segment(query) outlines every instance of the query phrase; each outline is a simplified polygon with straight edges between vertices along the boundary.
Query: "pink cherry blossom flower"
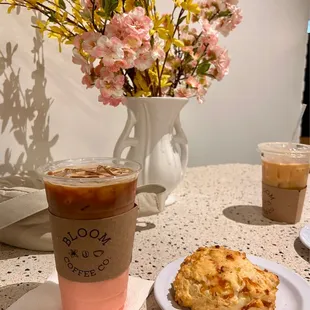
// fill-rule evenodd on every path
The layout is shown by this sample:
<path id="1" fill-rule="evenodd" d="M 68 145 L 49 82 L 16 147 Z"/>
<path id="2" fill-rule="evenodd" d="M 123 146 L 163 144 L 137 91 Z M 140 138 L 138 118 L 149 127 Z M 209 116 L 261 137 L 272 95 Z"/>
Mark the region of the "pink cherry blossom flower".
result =
<path id="1" fill-rule="evenodd" d="M 92 50 L 91 55 L 96 58 L 102 58 L 102 61 L 105 66 L 111 66 L 116 62 L 114 61 L 119 61 L 123 59 L 124 58 L 123 43 L 119 39 L 115 37 L 109 38 L 104 35 L 99 38 L 97 42 L 97 46 Z"/>
<path id="2" fill-rule="evenodd" d="M 185 43 L 184 44 L 188 46 L 192 44 L 195 39 L 195 36 L 192 34 L 188 32 L 181 32 L 180 39 L 181 40 Z"/>
<path id="3" fill-rule="evenodd" d="M 194 93 L 192 89 L 188 88 L 187 88 L 184 86 L 180 86 L 175 89 L 174 93 L 176 97 L 182 97 L 189 98 L 195 95 L 194 94 Z"/>
<path id="4" fill-rule="evenodd" d="M 126 37 L 123 41 L 123 42 L 126 46 L 127 47 L 136 50 L 142 45 L 142 41 L 139 36 L 132 34 L 131 34 L 127 36 Z"/>
<path id="5" fill-rule="evenodd" d="M 105 105 L 110 105 L 116 107 L 120 104 L 124 102 L 124 98 L 105 97 L 104 98 L 101 94 L 100 96 L 99 94 L 98 101 L 103 103 Z"/>
<path id="6" fill-rule="evenodd" d="M 193 92 L 196 96 L 199 103 L 203 103 L 203 98 L 207 92 L 208 83 L 206 77 L 203 77 L 198 80 L 198 79 L 192 76 L 189 76 L 186 81 L 186 84 L 190 86 L 191 87 Z"/>
<path id="7" fill-rule="evenodd" d="M 157 60 L 158 59 L 159 61 L 163 61 L 165 57 L 164 45 L 162 41 L 157 37 L 155 37 L 154 40 L 154 44 L 152 50 L 152 56 L 153 60 Z"/>
<path id="8" fill-rule="evenodd" d="M 219 54 L 217 54 L 217 58 L 213 61 L 212 62 L 214 65 L 214 67 L 210 69 L 210 72 L 208 72 L 212 75 L 219 81 L 223 79 L 225 75 L 227 75 L 229 71 L 230 58 L 229 58 L 227 50 L 221 50 L 223 51 Z"/>
<path id="9" fill-rule="evenodd" d="M 220 11 L 225 11 L 226 9 L 226 1 L 224 0 L 210 0 L 207 2 L 211 3 L 209 4 L 215 7 Z"/>
<path id="10" fill-rule="evenodd" d="M 152 56 L 153 60 L 157 60 L 158 59 L 159 61 L 163 61 L 165 57 L 165 53 L 163 48 L 159 46 L 154 46 L 154 48 L 152 50 Z"/>
<path id="11" fill-rule="evenodd" d="M 226 7 L 226 0 L 202 0 L 198 2 L 201 9 L 209 9 L 210 14 L 211 13 L 215 13 L 219 10 L 220 11 L 224 11 Z"/>
<path id="12" fill-rule="evenodd" d="M 170 71 L 174 72 L 174 70 L 178 69 L 180 65 L 182 60 L 181 59 L 181 58 L 177 56 L 175 57 L 170 57 L 172 56 L 168 57 L 167 61 L 165 66 L 167 70 L 172 70 Z"/>
<path id="13" fill-rule="evenodd" d="M 103 97 L 108 97 L 112 96 L 115 98 L 122 97 L 123 95 L 124 76 L 120 74 L 113 74 L 115 73 L 109 71 L 108 68 L 102 68 L 101 73 L 100 71 L 100 76 L 95 83 L 96 87 L 100 89 L 100 92 Z"/>
<path id="14" fill-rule="evenodd" d="M 183 41 L 186 46 L 192 45 L 192 44 L 195 39 L 196 33 L 197 35 L 197 30 L 195 28 L 191 28 L 191 30 L 188 25 L 182 25 L 180 28 L 180 37 L 179 39 Z"/>
<path id="15" fill-rule="evenodd" d="M 205 33 L 209 31 L 211 27 L 211 25 L 209 21 L 210 20 L 204 19 L 201 21 L 203 32 Z"/>
<path id="16" fill-rule="evenodd" d="M 100 35 L 102 34 L 91 31 L 92 32 L 86 32 L 82 34 L 82 41 L 81 46 L 86 53 L 91 54 L 93 49 L 96 47 L 98 39 L 102 36 Z"/>
<path id="17" fill-rule="evenodd" d="M 152 20 L 147 16 L 146 16 L 144 8 L 140 7 L 136 7 L 126 15 L 125 16 L 123 20 L 124 23 L 123 26 L 128 34 L 134 34 L 138 36 L 142 39 L 149 40 L 150 36 L 149 37 L 149 32 L 153 26 Z"/>
<path id="18" fill-rule="evenodd" d="M 154 61 L 154 60 L 152 56 L 152 51 L 147 51 L 149 52 L 141 53 L 139 56 L 134 62 L 134 65 L 138 70 L 143 71 L 151 67 Z"/>
<path id="19" fill-rule="evenodd" d="M 151 45 L 149 41 L 143 41 L 141 47 L 139 49 L 139 54 L 143 53 L 147 53 L 148 52 L 151 50 Z"/>
<path id="20" fill-rule="evenodd" d="M 209 85 L 208 81 L 206 77 L 201 77 L 199 80 L 199 84 L 196 90 L 196 97 L 198 101 L 198 102 L 202 104 L 204 100 L 205 95 L 207 94 L 207 90 L 209 86 Z"/>
<path id="21" fill-rule="evenodd" d="M 220 32 L 222 35 L 227 36 L 228 36 L 231 31 L 235 29 L 237 25 L 241 23 L 242 19 L 242 16 L 241 11 L 239 8 L 235 8 L 229 7 L 232 14 L 230 17 L 227 17 L 219 19 L 216 28 L 216 30 Z"/>
<path id="22" fill-rule="evenodd" d="M 220 57 L 220 55 L 226 50 L 221 47 L 222 46 L 217 45 L 215 46 L 210 46 L 207 51 L 208 57 L 211 58 L 211 61 L 215 61 L 216 59 Z"/>
<path id="23" fill-rule="evenodd" d="M 226 0 L 226 3 L 233 5 L 237 5 L 239 2 L 239 0 Z"/>
<path id="24" fill-rule="evenodd" d="M 194 48 L 195 52 L 194 52 L 190 54 L 194 60 L 197 60 L 201 58 L 201 57 L 205 57 L 207 53 L 207 49 L 211 46 L 210 45 L 207 41 L 206 43 L 205 37 L 201 36 L 197 42 Z"/>
<path id="25" fill-rule="evenodd" d="M 124 47 L 124 58 L 125 62 L 122 67 L 124 69 L 128 69 L 134 67 L 134 62 L 137 57 L 138 53 L 132 49 Z"/>
<path id="26" fill-rule="evenodd" d="M 203 102 L 204 97 L 207 93 L 207 87 L 202 85 L 199 85 L 197 89 L 197 94 L 196 92 L 198 102 L 202 104 Z"/>
<path id="27" fill-rule="evenodd" d="M 186 80 L 186 84 L 192 87 L 193 88 L 198 88 L 199 84 L 199 82 L 195 77 L 191 76 L 189 76 Z"/>
<path id="28" fill-rule="evenodd" d="M 74 64 L 77 64 L 81 66 L 81 70 L 83 73 L 90 74 L 92 69 L 93 69 L 93 64 L 91 63 L 85 58 L 80 54 L 76 48 L 73 48 L 73 52 L 72 61 Z"/>
<path id="29" fill-rule="evenodd" d="M 125 59 L 117 61 L 111 66 L 105 68 L 108 68 L 111 72 L 115 73 L 119 72 L 122 69 L 126 69 L 130 68 L 130 67 Z"/>
<path id="30" fill-rule="evenodd" d="M 193 57 L 194 53 L 194 47 L 192 46 L 185 46 L 181 48 L 183 52 L 188 53 Z"/>
<path id="31" fill-rule="evenodd" d="M 111 72 L 117 72 L 121 69 L 126 69 L 133 68 L 134 66 L 134 62 L 136 59 L 137 53 L 131 49 L 129 48 L 124 48 L 124 59 L 116 60 L 113 65 L 109 66 L 108 67 Z"/>
<path id="32" fill-rule="evenodd" d="M 85 87 L 87 88 L 92 88 L 94 86 L 94 82 L 90 75 L 86 74 L 85 74 L 82 79 L 82 84 L 87 86 Z"/>
<path id="33" fill-rule="evenodd" d="M 119 14 L 115 14 L 109 23 L 106 25 L 105 34 L 107 36 L 110 38 L 115 37 L 119 38 L 121 40 L 125 39 L 127 35 L 126 29 L 124 23 L 124 17 L 128 14 L 121 15 Z"/>
<path id="34" fill-rule="evenodd" d="M 217 45 L 219 40 L 217 32 L 211 31 L 210 32 L 201 36 L 201 40 L 204 45 L 208 45 L 209 48 L 211 48 Z"/>
<path id="35" fill-rule="evenodd" d="M 106 68 L 102 67 L 100 74 L 100 78 L 96 80 L 96 86 L 100 91 L 100 95 L 98 99 L 100 101 L 104 103 L 102 104 L 116 106 L 123 102 L 124 98 L 123 94 L 124 76 L 120 74 L 116 74 L 111 72 Z"/>
<path id="36" fill-rule="evenodd" d="M 73 43 L 74 47 L 78 49 L 78 51 L 81 47 L 81 44 L 83 40 L 81 36 L 82 35 L 76 35 L 73 40 Z"/>

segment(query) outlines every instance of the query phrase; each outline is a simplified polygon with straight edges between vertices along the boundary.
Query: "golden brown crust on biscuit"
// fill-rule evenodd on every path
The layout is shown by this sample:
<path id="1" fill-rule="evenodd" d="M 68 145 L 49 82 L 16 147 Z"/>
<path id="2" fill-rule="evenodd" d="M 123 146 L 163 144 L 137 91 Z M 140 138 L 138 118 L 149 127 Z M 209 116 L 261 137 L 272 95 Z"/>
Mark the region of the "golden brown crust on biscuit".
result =
<path id="1" fill-rule="evenodd" d="M 277 276 L 252 264 L 246 257 L 245 253 L 231 250 L 218 246 L 207 248 L 199 248 L 196 252 L 189 256 L 184 260 L 173 284 L 175 295 L 175 301 L 181 306 L 188 307 L 194 310 L 256 310 L 260 309 L 267 310 L 275 310 L 275 304 L 277 288 L 279 281 Z"/>

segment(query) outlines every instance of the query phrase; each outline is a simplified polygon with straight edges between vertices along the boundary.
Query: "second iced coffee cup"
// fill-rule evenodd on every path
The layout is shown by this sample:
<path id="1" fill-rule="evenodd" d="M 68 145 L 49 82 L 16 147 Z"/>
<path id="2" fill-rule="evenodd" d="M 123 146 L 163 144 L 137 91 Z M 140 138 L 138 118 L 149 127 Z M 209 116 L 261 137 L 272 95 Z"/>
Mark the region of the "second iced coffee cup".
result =
<path id="1" fill-rule="evenodd" d="M 119 310 L 123 309 L 127 294 L 128 272 L 131 260 L 134 236 L 138 211 L 135 202 L 137 179 L 140 169 L 140 164 L 131 161 L 109 158 L 83 158 L 79 159 L 54 162 L 39 169 L 43 177 L 49 208 L 56 265 L 58 271 L 63 310 Z"/>
<path id="2" fill-rule="evenodd" d="M 301 217 L 307 188 L 307 182 L 309 173 L 310 153 L 310 146 L 301 144 L 272 142 L 259 144 L 258 148 L 261 154 L 262 164 L 262 201 L 263 215 L 272 220 L 294 224 L 300 221 Z"/>

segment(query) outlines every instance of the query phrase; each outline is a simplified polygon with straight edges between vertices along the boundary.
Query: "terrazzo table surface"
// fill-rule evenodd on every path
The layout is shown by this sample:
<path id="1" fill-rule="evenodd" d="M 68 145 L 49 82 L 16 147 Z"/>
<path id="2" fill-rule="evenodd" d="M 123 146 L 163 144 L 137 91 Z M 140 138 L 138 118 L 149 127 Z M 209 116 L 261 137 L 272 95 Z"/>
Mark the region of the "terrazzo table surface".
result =
<path id="1" fill-rule="evenodd" d="M 272 260 L 291 268 L 310 282 L 309 252 L 301 243 L 298 238 L 300 228 L 306 223 L 310 223 L 310 196 L 307 192 L 304 214 L 302 222 L 296 225 L 285 225 L 269 221 L 261 216 L 261 175 L 260 166 L 235 164 L 192 168 L 188 169 L 185 179 L 175 192 L 178 202 L 171 206 L 163 213 L 157 216 L 138 219 L 131 275 L 154 280 L 156 276 L 165 265 L 178 257 L 187 255 L 201 246 L 218 244 L 223 245 Z M 0 309 L 4 310 L 25 293 L 43 282 L 54 269 L 53 255 L 13 248 L 5 245 L 0 245 Z M 153 310 L 160 310 L 151 294 L 142 309 Z"/>

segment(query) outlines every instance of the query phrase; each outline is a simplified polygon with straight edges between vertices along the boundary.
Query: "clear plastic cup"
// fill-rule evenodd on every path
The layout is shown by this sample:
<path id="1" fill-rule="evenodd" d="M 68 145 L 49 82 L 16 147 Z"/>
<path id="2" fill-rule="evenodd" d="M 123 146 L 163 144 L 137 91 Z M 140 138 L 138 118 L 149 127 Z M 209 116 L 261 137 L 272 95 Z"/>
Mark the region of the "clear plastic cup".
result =
<path id="1" fill-rule="evenodd" d="M 287 189 L 302 189 L 306 187 L 309 173 L 310 151 L 310 146 L 301 144 L 291 143 L 293 144 L 287 143 L 273 142 L 275 143 L 264 143 L 257 145 L 261 153 L 262 165 L 262 179 L 263 183 L 276 187 Z"/>
<path id="2" fill-rule="evenodd" d="M 296 143 L 269 142 L 271 143 L 262 143 L 257 146 L 261 154 L 262 164 L 263 201 L 263 214 L 267 217 L 274 220 L 295 223 L 299 221 L 301 216 L 302 210 L 309 172 L 310 154 L 310 146 Z"/>
<path id="3" fill-rule="evenodd" d="M 135 202 L 137 179 L 141 168 L 139 164 L 131 161 L 112 158 L 82 158 L 78 159 L 72 159 L 54 162 L 40 168 L 39 171 L 43 177 L 50 214 L 59 218 L 66 219 L 89 221 L 101 219 L 106 219 L 124 214 L 134 208 Z M 59 275 L 59 281 L 63 310 L 116 310 L 123 309 L 126 298 L 129 266 L 125 271 L 120 272 L 115 278 L 97 282 L 87 282 L 87 283 L 71 280 Z M 125 175 L 110 176 L 101 178 L 82 178 L 77 177 L 73 178 L 49 175 L 49 171 L 55 171 L 66 168 L 79 168 L 86 169 L 97 165 L 121 168 L 129 168 L 131 172 Z M 134 234 L 134 231 L 128 231 L 128 234 Z M 55 247 L 55 256 L 57 255 Z M 127 228 L 122 227 L 123 230 Z"/>

